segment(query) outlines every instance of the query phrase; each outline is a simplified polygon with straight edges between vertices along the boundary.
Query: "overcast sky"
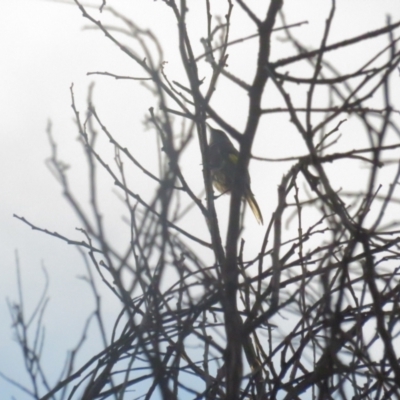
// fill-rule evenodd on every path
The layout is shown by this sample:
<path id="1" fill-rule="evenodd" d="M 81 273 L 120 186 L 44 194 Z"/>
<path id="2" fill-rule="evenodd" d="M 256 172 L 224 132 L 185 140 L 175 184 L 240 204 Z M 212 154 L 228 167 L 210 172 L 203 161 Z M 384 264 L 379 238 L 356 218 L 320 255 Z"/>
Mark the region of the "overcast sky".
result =
<path id="1" fill-rule="evenodd" d="M 49 302 L 46 318 L 48 347 L 44 354 L 46 365 L 54 365 L 55 377 L 61 369 L 67 350 L 74 346 L 80 337 L 74 326 L 82 326 L 86 316 L 93 310 L 93 299 L 87 293 L 87 285 L 77 277 L 84 274 L 82 259 L 76 250 L 62 242 L 31 229 L 11 216 L 15 213 L 44 228 L 81 239 L 76 232 L 77 220 L 63 198 L 59 185 L 46 166 L 45 161 L 49 156 L 50 150 L 46 134 L 46 126 L 51 118 L 54 138 L 59 142 L 61 158 L 71 165 L 71 174 L 76 190 L 85 193 L 85 176 L 80 172 L 84 165 L 83 153 L 79 145 L 71 108 L 70 86 L 73 82 L 78 107 L 84 112 L 88 85 L 95 80 L 96 105 L 110 126 L 122 137 L 133 132 L 141 132 L 144 115 L 149 107 L 156 106 L 148 92 L 136 82 L 116 81 L 110 78 L 86 76 L 89 71 L 107 71 L 123 75 L 141 76 L 142 72 L 100 33 L 93 30 L 81 30 L 88 24 L 75 6 L 48 1 L 32 0 L 0 0 L 0 180 L 1 194 L 0 221 L 0 317 L 0 371 L 18 380 L 25 380 L 21 355 L 12 338 L 11 323 L 5 299 L 17 300 L 14 252 L 18 250 L 27 311 L 31 311 L 40 294 L 44 284 L 42 265 L 46 267 L 50 277 Z M 360 34 L 383 26 L 389 13 L 396 22 L 400 19 L 399 0 L 337 0 L 337 13 L 330 42 Z M 168 71 L 173 74 L 178 61 L 175 24 L 171 13 L 162 1 L 142 0 L 108 0 L 108 4 L 120 9 L 142 27 L 152 29 L 161 36 Z M 308 24 L 296 29 L 296 33 L 306 44 L 318 46 L 331 3 L 326 0 L 286 0 L 285 5 L 289 24 L 306 20 Z M 245 101 L 237 98 L 235 92 L 228 97 L 215 100 L 225 118 L 240 130 L 245 122 Z M 283 129 L 275 146 L 269 146 L 270 152 L 260 154 L 258 145 L 252 153 L 266 157 L 281 153 L 292 141 Z M 255 167 L 253 182 L 257 198 L 264 198 L 269 189 L 259 184 L 265 173 Z M 204 36 L 204 21 L 198 19 L 192 2 L 193 32 L 200 50 L 200 38 Z M 6 399 L 13 394 L 19 399 L 29 398 L 0 379 L 0 397 Z M 250 78 L 253 70 L 248 59 L 234 59 L 234 53 L 229 61 Z M 254 33 L 253 25 L 243 18 L 240 29 L 233 29 L 232 39 Z M 276 188 L 282 172 L 270 172 L 270 187 Z M 136 156 L 146 161 L 147 149 L 144 144 L 138 149 L 138 139 Z M 343 53 L 342 68 L 351 68 L 350 54 Z M 116 303 L 111 299 L 105 306 L 111 316 Z M 264 215 L 270 214 L 269 203 L 260 202 Z M 367 56 L 369 48 L 362 48 L 359 57 Z M 260 6 L 261 1 L 252 0 L 249 4 Z M 265 139 L 258 135 L 256 143 L 260 144 Z M 218 0 L 216 6 L 224 6 L 225 2 Z M 244 44 L 251 50 L 254 43 Z M 93 9 L 94 14 L 98 19 L 101 15 Z M 302 151 L 300 141 L 297 155 Z M 244 16 L 238 12 L 238 20 Z M 91 3 L 100 5 L 101 1 Z"/>

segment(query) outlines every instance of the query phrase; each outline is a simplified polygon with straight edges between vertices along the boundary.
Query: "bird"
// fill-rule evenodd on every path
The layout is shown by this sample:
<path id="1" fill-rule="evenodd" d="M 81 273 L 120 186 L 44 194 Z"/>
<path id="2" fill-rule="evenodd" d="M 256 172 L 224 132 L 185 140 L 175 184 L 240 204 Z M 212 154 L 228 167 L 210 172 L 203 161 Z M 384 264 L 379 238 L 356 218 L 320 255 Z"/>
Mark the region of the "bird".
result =
<path id="1" fill-rule="evenodd" d="M 230 192 L 235 181 L 236 168 L 239 158 L 239 153 L 226 134 L 226 133 L 221 130 L 216 129 L 209 126 L 211 134 L 208 149 L 208 157 L 212 182 L 214 187 L 222 194 Z M 244 197 L 251 209 L 258 223 L 263 225 L 263 217 L 257 202 L 251 189 L 250 175 L 247 169 L 245 177 Z"/>

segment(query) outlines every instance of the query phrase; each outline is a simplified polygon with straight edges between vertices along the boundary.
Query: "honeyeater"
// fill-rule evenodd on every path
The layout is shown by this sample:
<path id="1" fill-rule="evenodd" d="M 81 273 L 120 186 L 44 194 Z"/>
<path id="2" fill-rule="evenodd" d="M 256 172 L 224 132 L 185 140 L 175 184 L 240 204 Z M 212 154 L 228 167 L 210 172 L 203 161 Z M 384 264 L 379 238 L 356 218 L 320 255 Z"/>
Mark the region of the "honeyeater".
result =
<path id="1" fill-rule="evenodd" d="M 233 185 L 235 180 L 236 168 L 239 157 L 239 153 L 228 137 L 223 131 L 209 127 L 211 134 L 208 156 L 212 181 L 214 187 L 223 194 L 231 191 Z M 248 203 L 258 223 L 263 225 L 263 218 L 259 207 L 251 190 L 250 181 L 250 176 L 248 171 L 246 171 L 245 182 L 244 197 Z"/>

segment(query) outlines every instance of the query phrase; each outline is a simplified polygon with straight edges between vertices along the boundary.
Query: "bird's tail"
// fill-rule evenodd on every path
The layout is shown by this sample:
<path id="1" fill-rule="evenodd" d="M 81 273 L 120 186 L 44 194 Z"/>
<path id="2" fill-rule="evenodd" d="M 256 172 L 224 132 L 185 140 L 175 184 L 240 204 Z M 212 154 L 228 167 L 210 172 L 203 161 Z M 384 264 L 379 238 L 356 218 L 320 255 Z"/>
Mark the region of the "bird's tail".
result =
<path id="1" fill-rule="evenodd" d="M 256 219 L 259 224 L 263 225 L 263 218 L 260 209 L 256 200 L 251 190 L 248 190 L 245 196 L 246 199 Z"/>

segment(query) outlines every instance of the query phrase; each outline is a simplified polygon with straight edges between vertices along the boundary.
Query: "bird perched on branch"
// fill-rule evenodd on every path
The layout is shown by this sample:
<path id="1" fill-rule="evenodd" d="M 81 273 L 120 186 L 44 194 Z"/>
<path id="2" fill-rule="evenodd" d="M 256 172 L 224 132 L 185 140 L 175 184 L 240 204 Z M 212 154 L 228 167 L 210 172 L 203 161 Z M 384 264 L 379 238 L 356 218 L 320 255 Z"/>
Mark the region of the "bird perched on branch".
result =
<path id="1" fill-rule="evenodd" d="M 209 127 L 211 132 L 211 137 L 209 147 L 209 160 L 212 182 L 214 187 L 223 194 L 231 191 L 234 184 L 237 164 L 239 159 L 239 153 L 228 137 L 223 131 Z M 250 176 L 248 171 L 246 171 L 245 182 L 244 197 L 248 203 L 258 223 L 263 225 L 263 218 L 259 207 L 251 190 L 250 183 Z"/>

